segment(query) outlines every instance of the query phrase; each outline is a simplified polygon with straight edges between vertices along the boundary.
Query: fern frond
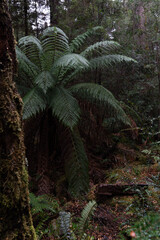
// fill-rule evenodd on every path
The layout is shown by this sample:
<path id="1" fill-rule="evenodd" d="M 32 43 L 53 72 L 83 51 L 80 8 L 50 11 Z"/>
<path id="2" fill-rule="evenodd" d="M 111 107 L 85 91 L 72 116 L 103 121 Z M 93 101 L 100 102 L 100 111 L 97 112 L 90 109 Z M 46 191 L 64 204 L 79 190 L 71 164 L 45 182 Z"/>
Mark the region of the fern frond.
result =
<path id="1" fill-rule="evenodd" d="M 81 218 L 79 224 L 79 235 L 82 237 L 86 227 L 87 227 L 87 224 L 97 205 L 95 201 L 94 200 L 89 202 L 88 203 L 83 210 L 81 214 Z"/>
<path id="2" fill-rule="evenodd" d="M 89 63 L 87 59 L 82 56 L 81 55 L 72 53 L 73 54 L 67 54 L 61 57 L 55 62 L 54 66 L 55 68 L 58 67 L 69 67 L 73 68 L 80 67 L 78 68 L 88 67 Z"/>
<path id="3" fill-rule="evenodd" d="M 70 46 L 70 52 L 74 52 L 78 50 L 79 50 L 80 47 L 86 42 L 87 38 L 91 37 L 92 36 L 98 32 L 96 31 L 99 31 L 103 29 L 101 26 L 96 26 L 98 27 L 92 27 L 94 28 L 90 29 L 86 32 L 77 36 L 76 38 L 71 41 Z"/>
<path id="4" fill-rule="evenodd" d="M 21 74 L 23 74 L 24 73 L 27 77 L 28 80 L 28 77 L 32 79 L 38 74 L 39 70 L 39 68 L 32 62 L 30 60 L 25 54 L 24 51 L 23 53 L 19 47 L 16 47 L 16 53 L 18 61 L 18 72 L 21 78 Z"/>
<path id="5" fill-rule="evenodd" d="M 41 88 L 36 87 L 32 89 L 24 96 L 23 100 L 24 104 L 23 115 L 23 119 L 26 119 L 31 117 L 44 110 L 46 106 L 46 101 L 45 96 Z"/>
<path id="6" fill-rule="evenodd" d="M 47 195 L 36 196 L 32 193 L 29 194 L 30 199 L 30 203 L 32 208 L 31 209 L 33 214 L 39 213 L 45 211 L 43 210 L 48 210 L 54 213 L 58 212 L 57 211 L 57 206 L 58 206 L 56 201 L 53 202 L 53 199 L 52 202 L 48 199 Z"/>
<path id="7" fill-rule="evenodd" d="M 66 159 L 65 164 L 65 169 L 66 177 L 68 181 L 68 188 L 70 193 L 74 196 L 79 196 L 83 193 L 87 192 L 89 188 L 88 164 L 88 160 L 83 143 L 79 133 L 78 128 L 74 129 L 74 132 L 70 132 L 70 134 L 66 135 L 66 140 L 65 159 Z M 71 143 L 69 144 L 66 143 Z"/>
<path id="8" fill-rule="evenodd" d="M 46 93 L 48 89 L 49 88 L 54 85 L 56 81 L 55 80 L 51 74 L 49 73 L 51 72 L 45 71 L 42 72 L 37 76 L 35 80 L 35 84 L 37 84 L 39 88 L 40 87 L 44 92 L 45 93 Z"/>
<path id="9" fill-rule="evenodd" d="M 114 114 L 118 120 L 122 121 L 125 125 L 129 125 L 129 120 L 123 109 L 121 107 L 117 100 L 115 98 L 110 91 L 109 91 L 105 88 L 103 86 L 92 83 L 79 83 L 81 84 L 77 84 L 69 88 L 72 94 L 76 95 L 78 99 L 79 98 L 86 101 L 86 100 L 92 103 L 93 104 L 97 104 L 108 109 L 109 107 L 110 111 L 109 112 L 111 115 Z"/>
<path id="10" fill-rule="evenodd" d="M 53 115 L 55 115 L 58 119 L 60 121 L 66 126 L 72 129 L 73 129 L 74 126 L 77 125 L 78 121 L 80 117 L 80 109 L 78 103 L 78 102 L 71 94 L 68 90 L 61 87 L 54 87 L 53 90 L 50 95 L 50 106 L 52 110 Z"/>
<path id="11" fill-rule="evenodd" d="M 91 45 L 82 52 L 81 55 L 85 57 L 92 57 L 95 53 L 99 55 L 111 53 L 114 50 L 118 50 L 116 49 L 120 48 L 120 44 L 114 41 L 100 41 L 102 42 L 98 42 L 92 45 Z"/>
<path id="12" fill-rule="evenodd" d="M 56 51 L 67 52 L 69 49 L 68 38 L 64 32 L 59 28 L 55 27 L 50 27 L 45 30 L 44 30 L 42 38 L 42 46 L 44 51 Z"/>
<path id="13" fill-rule="evenodd" d="M 131 63 L 132 62 L 136 63 L 137 62 L 133 59 L 129 57 L 121 55 L 103 55 L 105 56 L 100 56 L 96 58 L 91 59 L 90 62 L 89 68 L 92 70 L 99 69 L 104 69 L 102 68 L 113 66 L 115 64 L 123 63 L 123 62 L 127 63 Z"/>
<path id="14" fill-rule="evenodd" d="M 32 62 L 39 67 L 40 67 L 39 55 L 42 51 L 42 46 L 40 40 L 39 41 L 36 37 L 30 36 L 24 36 L 26 37 L 22 37 L 19 41 L 18 44 L 19 48 L 23 51 L 30 61 Z"/>

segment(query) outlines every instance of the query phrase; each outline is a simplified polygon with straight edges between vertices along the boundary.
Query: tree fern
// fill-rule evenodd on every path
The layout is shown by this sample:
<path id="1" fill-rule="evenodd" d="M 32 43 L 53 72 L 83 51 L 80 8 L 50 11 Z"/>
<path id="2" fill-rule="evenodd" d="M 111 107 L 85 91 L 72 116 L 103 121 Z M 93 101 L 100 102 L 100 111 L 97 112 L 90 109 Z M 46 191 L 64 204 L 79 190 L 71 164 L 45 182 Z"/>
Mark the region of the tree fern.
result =
<path id="1" fill-rule="evenodd" d="M 75 84 L 75 81 L 80 78 L 80 74 L 89 71 L 107 68 L 117 63 L 126 62 L 134 62 L 134 60 L 128 57 L 120 55 L 105 55 L 119 48 L 119 44 L 112 41 L 103 41 L 92 45 L 85 50 L 80 54 L 74 53 L 82 47 L 84 48 L 84 44 L 88 38 L 103 28 L 96 27 L 87 31 L 86 33 L 80 35 L 72 41 L 69 46 L 68 38 L 62 30 L 56 27 L 48 27 L 43 33 L 40 39 L 30 36 L 24 37 L 19 40 L 17 49 L 18 63 L 19 61 L 17 83 L 23 94 L 24 107 L 23 118 L 27 119 L 38 113 L 47 109 L 51 109 L 53 118 L 57 119 L 60 125 L 62 124 L 70 130 L 70 138 L 67 139 L 71 142 L 68 150 L 68 154 L 66 160 L 65 169 L 70 193 L 77 195 L 87 191 L 89 186 L 88 175 L 88 161 L 83 144 L 82 140 L 78 131 L 78 126 L 80 118 L 81 112 L 79 104 L 79 99 L 98 105 L 104 113 L 105 117 L 112 116 L 126 124 L 129 124 L 128 118 L 118 102 L 108 90 L 101 86 L 91 83 L 87 83 Z"/>

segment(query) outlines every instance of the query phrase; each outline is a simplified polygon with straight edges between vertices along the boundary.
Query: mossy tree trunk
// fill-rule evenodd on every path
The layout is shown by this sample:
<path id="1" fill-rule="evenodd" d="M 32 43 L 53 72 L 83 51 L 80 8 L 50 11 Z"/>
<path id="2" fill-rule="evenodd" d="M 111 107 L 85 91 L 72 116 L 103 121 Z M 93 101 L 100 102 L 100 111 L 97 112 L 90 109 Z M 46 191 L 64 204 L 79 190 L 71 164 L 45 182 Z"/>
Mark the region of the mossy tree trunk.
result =
<path id="1" fill-rule="evenodd" d="M 36 237 L 32 222 L 29 203 L 28 190 L 28 176 L 25 167 L 25 151 L 23 139 L 22 124 L 22 101 L 15 87 L 13 80 L 13 75 L 16 71 L 16 65 L 17 65 L 15 53 L 15 46 L 10 17 L 8 11 L 6 0 L 0 0 L 0 240 L 35 240 Z"/>

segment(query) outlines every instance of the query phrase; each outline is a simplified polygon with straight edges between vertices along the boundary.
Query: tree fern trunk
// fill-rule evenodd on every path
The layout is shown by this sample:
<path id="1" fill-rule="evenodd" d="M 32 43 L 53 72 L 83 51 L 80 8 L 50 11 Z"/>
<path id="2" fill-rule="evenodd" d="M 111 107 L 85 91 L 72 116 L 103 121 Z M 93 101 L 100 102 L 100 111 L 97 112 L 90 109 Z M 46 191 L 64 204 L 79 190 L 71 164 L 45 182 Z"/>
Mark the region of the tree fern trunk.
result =
<path id="1" fill-rule="evenodd" d="M 42 125 L 40 131 L 40 139 L 38 155 L 38 175 L 40 178 L 38 184 L 38 195 L 47 194 L 51 193 L 50 192 L 50 183 L 48 175 L 48 169 L 49 151 L 49 131 L 48 115 L 48 111 L 47 111 L 42 121 Z"/>
<path id="2" fill-rule="evenodd" d="M 32 222 L 30 211 L 28 193 L 28 176 L 25 167 L 25 150 L 23 141 L 22 124 L 22 101 L 17 91 L 13 82 L 13 74 L 16 69 L 16 61 L 14 45 L 14 40 L 12 31 L 11 22 L 8 12 L 7 4 L 5 0 L 1 0 L 0 3 L 0 219 L 1 217 L 0 226 L 0 234 L 1 240 L 35 240 L 36 237 Z"/>

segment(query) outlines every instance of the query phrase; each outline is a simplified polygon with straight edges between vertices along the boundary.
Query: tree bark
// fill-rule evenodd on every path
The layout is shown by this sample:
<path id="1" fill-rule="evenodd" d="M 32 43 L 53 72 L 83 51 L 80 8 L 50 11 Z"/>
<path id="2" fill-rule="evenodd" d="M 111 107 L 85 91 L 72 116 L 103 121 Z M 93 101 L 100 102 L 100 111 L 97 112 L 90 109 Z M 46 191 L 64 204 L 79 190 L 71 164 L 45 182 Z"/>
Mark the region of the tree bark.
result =
<path id="1" fill-rule="evenodd" d="M 51 26 L 56 25 L 58 24 L 59 10 L 58 12 L 59 0 L 49 0 L 50 8 L 50 24 Z"/>
<path id="2" fill-rule="evenodd" d="M 28 175 L 25 166 L 25 151 L 23 139 L 22 124 L 22 101 L 15 87 L 13 80 L 13 74 L 16 73 L 16 69 L 17 65 L 15 51 L 15 44 L 12 30 L 11 21 L 9 14 L 6 0 L 1 0 L 0 3 L 0 219 L 1 217 L 0 226 L 0 232 L 1 240 L 36 240 L 36 237 L 33 225 L 30 211 L 28 189 Z"/>

